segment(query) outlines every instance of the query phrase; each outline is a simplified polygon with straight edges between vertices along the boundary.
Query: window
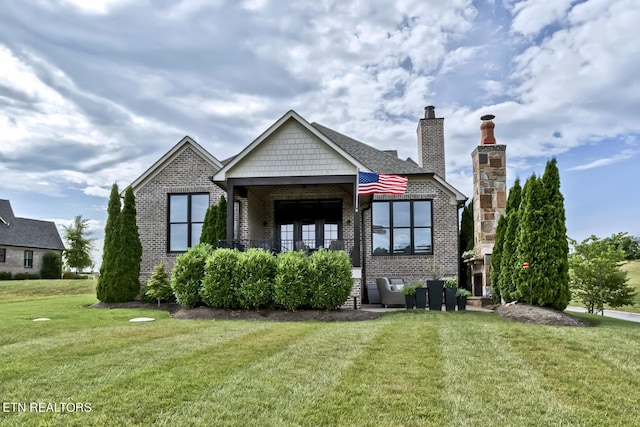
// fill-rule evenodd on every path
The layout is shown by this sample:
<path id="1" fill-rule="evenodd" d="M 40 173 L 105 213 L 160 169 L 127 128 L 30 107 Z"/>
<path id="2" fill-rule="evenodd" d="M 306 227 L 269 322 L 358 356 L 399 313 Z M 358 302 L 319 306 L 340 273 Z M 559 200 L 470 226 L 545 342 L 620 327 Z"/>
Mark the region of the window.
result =
<path id="1" fill-rule="evenodd" d="M 183 252 L 199 243 L 206 211 L 209 206 L 209 194 L 170 194 L 168 205 L 168 252 Z"/>
<path id="2" fill-rule="evenodd" d="M 0 262 L 4 263 L 5 261 L 6 263 L 6 249 L 4 248 L 0 248 Z"/>
<path id="3" fill-rule="evenodd" d="M 424 255 L 433 253 L 432 242 L 432 203 L 429 199 L 422 201 L 394 201 L 374 202 L 372 206 L 372 247 L 374 255 Z"/>
<path id="4" fill-rule="evenodd" d="M 24 268 L 32 268 L 33 266 L 33 251 L 27 250 L 25 250 L 24 253 Z"/>

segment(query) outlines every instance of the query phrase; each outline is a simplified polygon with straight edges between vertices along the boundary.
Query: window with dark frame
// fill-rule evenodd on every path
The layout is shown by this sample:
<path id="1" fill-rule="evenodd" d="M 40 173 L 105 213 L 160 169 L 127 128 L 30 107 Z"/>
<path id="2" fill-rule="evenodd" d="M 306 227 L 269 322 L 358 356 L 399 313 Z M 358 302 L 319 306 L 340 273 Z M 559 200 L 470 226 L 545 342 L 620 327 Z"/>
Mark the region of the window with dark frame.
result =
<path id="1" fill-rule="evenodd" d="M 204 218 L 209 205 L 209 193 L 195 193 L 191 194 L 168 194 L 168 225 L 167 236 L 168 240 L 167 244 L 168 252 L 185 252 L 190 248 L 198 244 L 200 240 Z"/>
<path id="2" fill-rule="evenodd" d="M 372 203 L 372 255 L 428 255 L 433 253 L 432 200 L 408 200 L 406 201 L 377 201 Z"/>
<path id="3" fill-rule="evenodd" d="M 6 263 L 6 249 L 4 248 L 0 248 L 0 262 L 4 263 L 5 261 Z"/>
<path id="4" fill-rule="evenodd" d="M 33 251 L 29 250 L 25 250 L 24 253 L 24 268 L 33 268 Z"/>

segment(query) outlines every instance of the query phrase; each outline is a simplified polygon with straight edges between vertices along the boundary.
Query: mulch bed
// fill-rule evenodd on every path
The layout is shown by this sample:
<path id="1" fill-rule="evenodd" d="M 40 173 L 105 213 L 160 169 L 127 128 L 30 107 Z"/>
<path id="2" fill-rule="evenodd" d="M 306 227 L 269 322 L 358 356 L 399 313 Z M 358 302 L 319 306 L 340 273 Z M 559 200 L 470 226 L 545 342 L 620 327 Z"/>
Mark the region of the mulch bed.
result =
<path id="1" fill-rule="evenodd" d="M 107 309 L 116 308 L 133 308 L 156 309 L 168 311 L 173 318 L 180 319 L 196 319 L 229 320 L 233 319 L 248 320 L 289 321 L 358 321 L 375 319 L 380 317 L 383 313 L 360 310 L 335 310 L 331 311 L 309 310 L 288 311 L 272 309 L 246 310 L 215 309 L 207 307 L 186 308 L 177 304 L 153 304 L 140 301 L 131 301 L 124 303 L 96 303 L 90 307 L 95 308 Z"/>
<path id="2" fill-rule="evenodd" d="M 571 314 L 549 308 L 545 308 L 521 303 L 510 303 L 499 307 L 494 311 L 498 316 L 520 322 L 530 324 L 561 326 L 583 327 L 594 326 L 585 320 Z"/>

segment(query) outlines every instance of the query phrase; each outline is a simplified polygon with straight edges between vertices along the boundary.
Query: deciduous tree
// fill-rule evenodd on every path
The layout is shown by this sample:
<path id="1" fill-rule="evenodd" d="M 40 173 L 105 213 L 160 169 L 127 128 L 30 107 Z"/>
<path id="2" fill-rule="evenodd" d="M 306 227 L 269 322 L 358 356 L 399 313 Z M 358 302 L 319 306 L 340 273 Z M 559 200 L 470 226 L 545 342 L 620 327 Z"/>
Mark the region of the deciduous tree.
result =
<path id="1" fill-rule="evenodd" d="M 63 226 L 66 245 L 64 256 L 66 264 L 71 268 L 75 268 L 76 273 L 84 268 L 92 265 L 91 254 L 94 239 L 88 237 L 92 234 L 89 230 L 89 219 L 83 219 L 81 215 L 77 215 L 72 224 L 68 226 Z"/>
<path id="2" fill-rule="evenodd" d="M 573 251 L 569 257 L 571 289 L 575 297 L 585 305 L 589 313 L 593 313 L 596 309 L 603 310 L 605 304 L 614 308 L 634 304 L 635 298 L 635 291 L 627 284 L 628 280 L 626 271 L 622 270 L 620 266 L 626 255 L 621 247 L 616 247 L 615 242 L 622 238 L 622 232 L 609 238 L 600 239 L 593 235 L 579 243 L 572 240 Z"/>

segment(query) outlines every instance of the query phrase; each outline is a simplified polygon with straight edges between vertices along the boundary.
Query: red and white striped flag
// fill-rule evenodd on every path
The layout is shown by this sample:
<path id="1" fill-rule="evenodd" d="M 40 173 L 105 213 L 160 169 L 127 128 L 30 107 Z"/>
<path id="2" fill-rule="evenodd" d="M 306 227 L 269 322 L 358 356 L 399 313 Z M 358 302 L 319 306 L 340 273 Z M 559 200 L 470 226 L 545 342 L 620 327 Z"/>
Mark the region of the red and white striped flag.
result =
<path id="1" fill-rule="evenodd" d="M 408 178 L 402 176 L 385 174 L 379 174 L 371 172 L 359 172 L 359 178 L 358 195 L 371 194 L 404 194 L 406 190 Z"/>

